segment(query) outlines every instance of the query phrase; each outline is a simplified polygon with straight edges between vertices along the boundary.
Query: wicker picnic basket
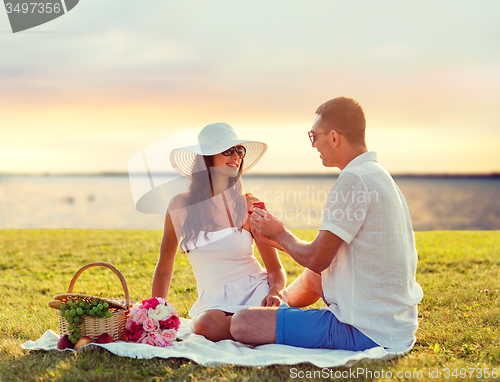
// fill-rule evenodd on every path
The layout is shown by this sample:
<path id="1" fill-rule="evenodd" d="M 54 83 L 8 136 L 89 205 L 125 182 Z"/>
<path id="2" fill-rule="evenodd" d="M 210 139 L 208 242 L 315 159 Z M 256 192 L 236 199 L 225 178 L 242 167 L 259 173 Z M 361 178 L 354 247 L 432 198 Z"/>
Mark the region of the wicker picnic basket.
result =
<path id="1" fill-rule="evenodd" d="M 94 300 L 98 300 L 110 304 L 108 309 L 111 313 L 111 318 L 103 318 L 91 317 L 86 315 L 82 316 L 83 320 L 82 324 L 78 325 L 81 331 L 81 336 L 87 336 L 94 340 L 100 335 L 107 332 L 115 341 L 123 339 L 125 331 L 125 325 L 130 305 L 130 298 L 127 284 L 123 276 L 119 270 L 110 264 L 102 262 L 90 263 L 84 266 L 76 272 L 71 281 L 68 289 L 68 293 L 57 295 L 55 299 L 66 303 L 70 300 L 78 300 L 90 303 Z M 89 268 L 99 266 L 108 268 L 116 274 L 120 280 L 125 294 L 125 300 L 121 299 L 113 299 L 72 293 L 76 281 L 83 271 Z M 68 329 L 68 322 L 59 310 L 59 331 L 61 336 L 72 333 Z"/>

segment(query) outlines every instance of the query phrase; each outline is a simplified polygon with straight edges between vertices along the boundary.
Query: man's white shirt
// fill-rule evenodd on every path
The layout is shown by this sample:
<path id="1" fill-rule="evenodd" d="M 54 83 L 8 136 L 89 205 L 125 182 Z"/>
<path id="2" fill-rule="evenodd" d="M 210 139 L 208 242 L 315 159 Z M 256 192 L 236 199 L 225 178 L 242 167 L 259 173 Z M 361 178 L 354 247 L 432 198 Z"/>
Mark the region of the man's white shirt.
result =
<path id="1" fill-rule="evenodd" d="M 417 316 L 417 305 L 423 297 L 422 290 L 415 280 L 417 257 L 414 234 L 407 205 L 403 195 L 390 175 L 376 160 L 376 152 L 366 152 L 353 159 L 342 171 L 328 197 L 320 230 L 327 230 L 338 236 L 344 241 L 331 264 L 322 274 L 322 283 L 325 299 L 331 304 L 329 308 L 341 322 L 349 324 L 355 327 L 379 345 L 389 348 L 412 345 L 418 325 Z"/>

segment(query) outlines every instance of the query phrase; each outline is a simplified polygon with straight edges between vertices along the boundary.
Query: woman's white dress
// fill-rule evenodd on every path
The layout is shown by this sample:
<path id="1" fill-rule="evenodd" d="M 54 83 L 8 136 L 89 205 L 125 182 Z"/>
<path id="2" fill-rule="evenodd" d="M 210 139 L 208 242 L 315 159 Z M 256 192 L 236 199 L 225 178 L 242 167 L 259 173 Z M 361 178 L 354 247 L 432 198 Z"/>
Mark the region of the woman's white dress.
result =
<path id="1" fill-rule="evenodd" d="M 270 289 L 266 272 L 255 257 L 253 251 L 253 237 L 247 230 L 232 227 L 208 233 L 208 241 L 204 237 L 204 231 L 200 232 L 195 246 L 191 241 L 188 245 L 189 252 L 187 254 L 197 280 L 198 299 L 192 307 L 188 315 L 194 320 L 201 313 L 208 310 L 216 309 L 231 313 L 251 307 L 261 306 L 261 302 L 267 295 Z"/>

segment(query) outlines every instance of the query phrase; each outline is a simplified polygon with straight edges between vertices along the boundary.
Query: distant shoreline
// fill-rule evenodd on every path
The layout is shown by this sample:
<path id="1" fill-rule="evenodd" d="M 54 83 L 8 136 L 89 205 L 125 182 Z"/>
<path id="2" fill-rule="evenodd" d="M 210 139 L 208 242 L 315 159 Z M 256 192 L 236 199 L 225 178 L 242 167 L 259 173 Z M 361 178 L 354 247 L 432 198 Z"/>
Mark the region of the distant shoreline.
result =
<path id="1" fill-rule="evenodd" d="M 446 173 L 436 174 L 417 174 L 407 173 L 391 174 L 393 178 L 404 179 L 412 179 L 410 178 L 420 179 L 424 178 L 439 179 L 500 179 L 500 173 L 496 172 L 495 173 L 477 174 L 450 174 Z M 41 174 L 17 173 L 0 173 L 0 177 L 83 177 L 128 177 L 129 173 L 113 172 L 104 172 L 100 173 L 69 173 L 53 174 L 49 173 Z M 245 174 L 243 178 L 325 178 L 338 177 L 339 173 L 325 174 L 326 173 L 307 174 L 303 173 L 291 174 L 277 174 L 254 173 L 250 174 Z M 174 173 L 156 173 L 155 176 L 174 176 L 180 174 Z M 136 176 L 147 176 L 144 174 L 133 174 Z"/>

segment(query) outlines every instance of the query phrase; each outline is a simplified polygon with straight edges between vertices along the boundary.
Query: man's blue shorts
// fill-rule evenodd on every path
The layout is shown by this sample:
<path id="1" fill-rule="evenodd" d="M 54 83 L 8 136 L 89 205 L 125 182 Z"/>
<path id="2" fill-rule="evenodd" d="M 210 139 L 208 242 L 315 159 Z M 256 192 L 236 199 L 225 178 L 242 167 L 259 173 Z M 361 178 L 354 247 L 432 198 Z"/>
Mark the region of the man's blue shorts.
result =
<path id="1" fill-rule="evenodd" d="M 276 343 L 293 346 L 307 348 L 341 349 L 355 351 L 363 351 L 367 349 L 379 346 L 373 341 L 351 325 L 347 324 L 341 323 L 331 311 L 324 309 L 308 309 L 292 308 L 283 303 L 277 311 L 276 336 Z"/>

